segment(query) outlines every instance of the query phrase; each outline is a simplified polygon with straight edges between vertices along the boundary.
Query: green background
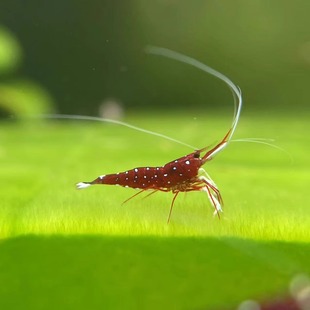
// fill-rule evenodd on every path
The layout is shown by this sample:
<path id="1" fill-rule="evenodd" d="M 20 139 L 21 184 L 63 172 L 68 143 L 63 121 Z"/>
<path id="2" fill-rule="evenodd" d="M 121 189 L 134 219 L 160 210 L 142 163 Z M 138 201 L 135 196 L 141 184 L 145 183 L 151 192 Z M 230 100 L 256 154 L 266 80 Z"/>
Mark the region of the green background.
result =
<path id="1" fill-rule="evenodd" d="M 297 275 L 309 275 L 310 238 L 309 231 L 310 218 L 308 193 L 309 175 L 309 62 L 309 1 L 34 1 L 1 0 L 0 6 L 0 309 L 194 309 L 236 309 L 242 301 L 252 299 L 262 303 L 289 298 L 291 282 Z M 175 204 L 170 225 L 166 224 L 172 193 L 158 193 L 144 199 L 142 195 L 122 205 L 123 201 L 135 193 L 132 189 L 110 186 L 90 188 L 84 191 L 76 191 L 74 184 L 81 181 L 91 181 L 99 175 L 118 172 L 141 166 L 160 166 L 193 150 L 164 139 L 111 124 L 67 120 L 53 121 L 28 116 L 53 112 L 98 115 L 99 106 L 110 97 L 122 103 L 125 122 L 167 135 L 200 148 L 214 144 L 222 138 L 229 128 L 233 111 L 231 94 L 222 83 L 193 68 L 168 59 L 147 55 L 143 51 L 148 44 L 166 47 L 189 55 L 221 71 L 241 87 L 244 97 L 244 108 L 234 138 L 272 138 L 282 150 L 251 143 L 233 143 L 212 161 L 203 166 L 220 188 L 225 204 L 221 219 L 214 218 L 206 196 L 201 193 L 180 194 Z"/>
<path id="2" fill-rule="evenodd" d="M 2 0 L 0 4 L 0 23 L 15 35 L 23 50 L 23 61 L 17 72 L 20 78 L 28 77 L 39 82 L 50 92 L 60 112 L 70 113 L 97 114 L 100 103 L 110 97 L 120 100 L 126 108 L 152 109 L 167 108 L 173 112 L 181 108 L 198 107 L 212 109 L 226 107 L 231 94 L 225 91 L 221 83 L 192 68 L 166 59 L 145 55 L 144 50 L 146 45 L 163 46 L 191 56 L 217 69 L 233 79 L 242 88 L 246 102 L 245 109 L 257 112 L 273 109 L 280 111 L 299 111 L 309 110 L 309 22 L 308 13 L 310 5 L 308 0 L 215 1 L 202 0 L 186 1 L 103 0 L 84 1 L 80 0 L 54 1 L 23 0 Z"/>

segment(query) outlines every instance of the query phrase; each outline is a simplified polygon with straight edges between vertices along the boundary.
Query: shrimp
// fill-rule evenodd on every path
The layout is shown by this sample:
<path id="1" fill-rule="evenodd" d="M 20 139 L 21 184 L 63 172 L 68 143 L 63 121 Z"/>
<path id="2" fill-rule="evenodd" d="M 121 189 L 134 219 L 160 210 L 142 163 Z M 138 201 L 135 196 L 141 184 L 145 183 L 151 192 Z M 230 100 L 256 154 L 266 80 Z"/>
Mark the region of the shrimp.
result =
<path id="1" fill-rule="evenodd" d="M 241 91 L 231 80 L 221 73 L 191 57 L 164 48 L 154 47 L 148 47 L 147 52 L 152 54 L 164 56 L 193 66 L 223 81 L 229 87 L 233 94 L 235 108 L 232 125 L 220 142 L 210 149 L 206 147 L 194 151 L 187 155 L 171 161 L 160 167 L 139 167 L 114 174 L 101 175 L 91 182 L 80 182 L 76 185 L 78 189 L 83 189 L 95 184 L 118 185 L 136 189 L 140 189 L 140 191 L 125 201 L 127 201 L 141 193 L 148 190 L 152 191 L 151 194 L 158 191 L 167 192 L 172 192 L 174 195 L 171 204 L 167 222 L 170 222 L 173 206 L 177 197 L 180 192 L 200 191 L 206 193 L 211 204 L 214 208 L 214 214 L 220 218 L 220 214 L 223 210 L 223 200 L 220 192 L 217 186 L 206 171 L 202 167 L 206 162 L 211 160 L 229 144 L 236 129 L 240 116 L 242 104 L 242 96 Z"/>

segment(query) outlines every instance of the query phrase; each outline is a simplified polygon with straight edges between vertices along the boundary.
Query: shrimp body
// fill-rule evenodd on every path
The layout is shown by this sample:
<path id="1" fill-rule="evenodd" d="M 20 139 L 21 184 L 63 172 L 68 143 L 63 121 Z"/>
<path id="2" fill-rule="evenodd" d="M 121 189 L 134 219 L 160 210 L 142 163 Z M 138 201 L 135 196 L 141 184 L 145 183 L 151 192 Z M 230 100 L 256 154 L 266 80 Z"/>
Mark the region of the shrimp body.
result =
<path id="1" fill-rule="evenodd" d="M 91 185 L 99 184 L 112 185 L 118 185 L 142 190 L 128 199 L 133 197 L 146 190 L 161 191 L 168 192 L 170 191 L 175 194 L 171 204 L 168 222 L 169 222 L 173 206 L 175 199 L 179 192 L 198 191 L 205 191 L 215 209 L 215 213 L 219 216 L 219 211 L 222 211 L 222 207 L 223 201 L 220 193 L 216 185 L 201 166 L 207 161 L 211 159 L 210 155 L 217 151 L 220 147 L 226 143 L 226 136 L 223 141 L 216 146 L 201 157 L 201 154 L 205 149 L 198 150 L 180 158 L 174 160 L 161 167 L 139 167 L 119 173 L 113 174 L 102 175 L 90 182 L 81 182 L 76 185 L 78 189 L 86 188 Z"/>
<path id="2" fill-rule="evenodd" d="M 231 140 L 238 123 L 240 115 L 242 103 L 242 97 L 240 89 L 229 79 L 221 73 L 202 63 L 192 58 L 164 48 L 150 47 L 147 52 L 163 56 L 189 64 L 220 79 L 228 85 L 233 94 L 235 106 L 235 111 L 231 127 L 219 143 L 210 149 L 206 147 L 195 151 L 187 155 L 174 160 L 160 167 L 140 167 L 114 174 L 103 175 L 90 182 L 81 182 L 77 184 L 77 189 L 82 189 L 97 184 L 117 185 L 139 189 L 141 190 L 126 201 L 147 190 L 154 192 L 159 191 L 167 192 L 171 191 L 174 195 L 170 208 L 168 223 L 170 219 L 175 199 L 180 192 L 197 191 L 202 191 L 206 193 L 215 211 L 213 212 L 219 216 L 219 212 L 222 211 L 223 201 L 218 187 L 208 174 L 202 167 L 206 162 L 211 160 L 214 156 L 225 148 Z"/>
<path id="3" fill-rule="evenodd" d="M 198 173 L 199 168 L 202 164 L 202 160 L 199 156 L 199 150 L 190 154 L 170 162 L 160 167 L 140 167 L 114 174 L 103 175 L 91 182 L 87 182 L 79 183 L 79 188 L 88 185 L 99 184 L 120 185 L 125 187 L 129 187 L 137 189 L 152 189 L 164 191 L 168 191 L 178 189 L 181 191 L 188 191 L 182 184 L 187 184 L 190 180 L 194 180 Z M 184 188 L 184 190 L 180 189 Z"/>

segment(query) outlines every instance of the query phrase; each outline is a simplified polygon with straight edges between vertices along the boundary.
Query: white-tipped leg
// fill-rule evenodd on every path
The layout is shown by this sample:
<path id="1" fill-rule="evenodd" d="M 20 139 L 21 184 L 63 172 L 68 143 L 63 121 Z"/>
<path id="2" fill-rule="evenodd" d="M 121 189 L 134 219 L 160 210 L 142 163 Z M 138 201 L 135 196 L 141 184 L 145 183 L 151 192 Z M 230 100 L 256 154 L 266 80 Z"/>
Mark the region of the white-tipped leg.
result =
<path id="1" fill-rule="evenodd" d="M 219 212 L 223 212 L 223 210 L 221 206 L 221 204 L 216 196 L 211 193 L 210 189 L 206 186 L 202 188 L 201 187 L 201 192 L 202 191 L 206 192 L 211 203 L 214 207 L 215 209 L 213 215 L 218 215 Z"/>
<path id="2" fill-rule="evenodd" d="M 89 183 L 81 182 L 76 184 L 77 189 L 83 189 L 88 187 L 92 185 Z"/>
<path id="3" fill-rule="evenodd" d="M 217 186 L 210 176 L 203 168 L 199 168 L 198 172 L 199 176 L 203 176 L 206 178 L 200 178 L 204 180 L 207 179 L 209 183 L 215 187 L 216 189 L 217 187 Z"/>
<path id="4" fill-rule="evenodd" d="M 213 213 L 214 216 L 218 215 L 219 212 L 223 212 L 223 210 L 220 203 L 219 202 L 215 197 L 216 196 L 212 195 L 213 197 L 212 196 L 214 203 L 215 201 L 215 209 L 216 209 Z"/>
<path id="5" fill-rule="evenodd" d="M 205 186 L 201 188 L 201 192 L 202 191 L 206 192 L 211 203 L 214 207 L 215 208 L 214 215 L 218 215 L 219 217 L 219 212 L 223 212 L 222 207 L 223 202 L 219 191 L 215 183 L 211 178 L 207 172 L 202 168 L 200 168 L 199 171 L 199 179 L 205 183 Z"/>

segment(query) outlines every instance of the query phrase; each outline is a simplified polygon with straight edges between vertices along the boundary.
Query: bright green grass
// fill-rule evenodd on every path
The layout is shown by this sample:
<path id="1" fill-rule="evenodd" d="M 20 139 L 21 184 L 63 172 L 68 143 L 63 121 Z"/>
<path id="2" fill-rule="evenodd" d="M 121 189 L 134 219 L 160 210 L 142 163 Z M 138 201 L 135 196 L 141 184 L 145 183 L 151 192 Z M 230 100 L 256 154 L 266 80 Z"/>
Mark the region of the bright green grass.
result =
<path id="1" fill-rule="evenodd" d="M 293 158 L 293 163 L 287 154 L 265 146 L 249 143 L 233 143 L 220 155 L 204 166 L 219 186 L 225 201 L 225 210 L 221 222 L 212 216 L 212 210 L 206 196 L 202 193 L 193 193 L 181 194 L 176 201 L 171 224 L 165 225 L 172 197 L 172 193 L 158 193 L 143 200 L 141 195 L 122 206 L 124 200 L 136 192 L 135 190 L 111 186 L 96 186 L 78 192 L 73 185 L 80 181 L 91 181 L 99 175 L 122 171 L 138 166 L 161 165 L 192 151 L 188 148 L 151 136 L 115 126 L 90 123 L 80 123 L 64 122 L 48 124 L 17 125 L 9 124 L 2 125 L 0 153 L 1 161 L 1 206 L 0 214 L 4 224 L 0 227 L 0 236 L 4 238 L 24 234 L 84 234 L 180 236 L 234 236 L 264 240 L 309 241 L 308 228 L 310 224 L 307 193 L 309 174 L 307 163 L 309 140 L 304 134 L 307 120 L 290 120 L 289 127 L 286 119 L 265 119 L 253 118 L 243 119 L 238 130 L 238 137 L 277 137 L 278 142 Z M 202 120 L 186 121 L 186 117 L 171 119 L 162 117 L 159 122 L 155 118 L 146 120 L 138 119 L 132 121 L 149 128 L 170 134 L 200 147 L 210 144 L 222 137 L 227 126 L 223 119 L 208 120 L 205 125 Z"/>
<path id="2" fill-rule="evenodd" d="M 79 309 L 104 307 L 113 309 L 134 308 L 216 309 L 223 307 L 235 306 L 245 298 L 264 298 L 276 294 L 285 294 L 290 280 L 297 273 L 310 273 L 309 261 L 310 253 L 310 217 L 308 191 L 309 181 L 309 127 L 307 117 L 292 118 L 284 116 L 251 116 L 242 118 L 235 138 L 250 137 L 271 137 L 293 157 L 293 161 L 284 153 L 268 147 L 249 143 L 234 143 L 204 167 L 218 184 L 225 202 L 225 208 L 221 220 L 214 218 L 207 197 L 202 193 L 180 194 L 176 201 L 171 223 L 166 224 L 172 193 L 157 193 L 145 199 L 137 197 L 122 206 L 122 202 L 136 191 L 112 186 L 96 186 L 78 192 L 74 186 L 75 182 L 92 180 L 99 175 L 121 171 L 139 166 L 160 165 L 192 151 L 188 148 L 154 137 L 117 126 L 65 121 L 53 123 L 32 122 L 28 124 L 3 123 L 0 127 L 0 186 L 1 190 L 0 227 L 0 283 L 0 309 L 36 308 L 46 308 L 51 296 L 50 309 L 57 307 Z M 223 136 L 227 127 L 228 119 L 201 115 L 197 120 L 185 116 L 154 115 L 132 117 L 130 122 L 152 130 L 161 132 L 199 147 L 214 143 Z"/>

